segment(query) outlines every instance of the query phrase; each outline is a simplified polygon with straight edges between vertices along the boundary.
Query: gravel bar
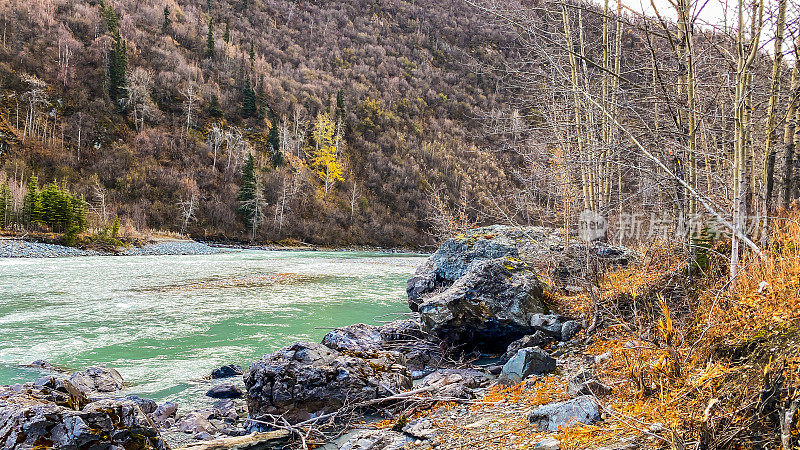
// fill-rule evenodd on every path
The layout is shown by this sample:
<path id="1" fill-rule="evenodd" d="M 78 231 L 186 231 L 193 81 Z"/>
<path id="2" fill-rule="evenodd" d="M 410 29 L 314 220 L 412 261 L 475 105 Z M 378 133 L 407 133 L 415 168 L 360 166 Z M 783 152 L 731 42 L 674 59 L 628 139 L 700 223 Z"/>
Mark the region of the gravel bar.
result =
<path id="1" fill-rule="evenodd" d="M 86 250 L 54 244 L 34 242 L 17 239 L 0 239 L 0 258 L 50 258 L 84 256 L 111 256 L 115 253 Z M 206 255 L 220 253 L 227 250 L 212 247 L 202 243 L 193 241 L 166 241 L 147 245 L 137 248 L 128 248 L 118 255 L 131 256 L 160 255 Z"/>

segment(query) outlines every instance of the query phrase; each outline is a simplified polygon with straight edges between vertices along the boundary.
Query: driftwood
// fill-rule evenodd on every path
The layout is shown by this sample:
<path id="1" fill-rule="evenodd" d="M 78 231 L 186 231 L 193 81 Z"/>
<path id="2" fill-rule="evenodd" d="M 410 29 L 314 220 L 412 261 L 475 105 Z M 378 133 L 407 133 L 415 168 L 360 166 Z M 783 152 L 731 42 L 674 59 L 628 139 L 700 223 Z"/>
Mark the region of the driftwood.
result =
<path id="1" fill-rule="evenodd" d="M 277 430 L 268 432 L 254 433 L 249 435 L 243 436 L 223 438 L 207 441 L 193 443 L 180 448 L 177 450 L 234 450 L 238 449 L 257 450 L 265 450 L 281 448 L 288 443 L 293 433 L 286 430 Z"/>

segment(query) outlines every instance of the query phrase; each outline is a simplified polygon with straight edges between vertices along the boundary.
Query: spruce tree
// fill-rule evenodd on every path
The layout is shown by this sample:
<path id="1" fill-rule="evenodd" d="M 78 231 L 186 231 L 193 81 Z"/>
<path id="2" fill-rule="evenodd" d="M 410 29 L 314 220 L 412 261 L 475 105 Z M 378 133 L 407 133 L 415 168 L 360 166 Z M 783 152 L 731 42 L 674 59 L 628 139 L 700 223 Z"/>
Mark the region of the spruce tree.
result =
<path id="1" fill-rule="evenodd" d="M 112 225 L 111 236 L 115 239 L 119 237 L 119 233 L 120 225 L 119 216 L 115 216 L 115 219 Z"/>
<path id="2" fill-rule="evenodd" d="M 344 96 L 343 89 L 339 89 L 337 92 L 336 99 L 336 117 L 341 119 L 344 115 Z"/>
<path id="3" fill-rule="evenodd" d="M 226 44 L 230 44 L 230 18 L 227 18 L 225 24 L 225 33 L 224 31 L 223 39 Z"/>
<path id="4" fill-rule="evenodd" d="M 171 20 L 171 13 L 168 6 L 164 6 L 164 13 L 163 11 L 164 17 L 162 27 L 162 32 L 165 34 L 170 34 L 172 21 Z"/>
<path id="5" fill-rule="evenodd" d="M 207 110 L 208 115 L 215 118 L 219 118 L 224 116 L 224 113 L 221 107 L 218 96 L 214 93 L 211 97 Z"/>
<path id="6" fill-rule="evenodd" d="M 59 206 L 59 201 L 58 197 L 59 191 L 54 181 L 47 185 L 46 185 L 40 194 L 42 205 L 42 214 L 41 219 L 43 223 L 51 227 L 52 231 L 56 231 L 56 217 L 60 215 Z"/>
<path id="7" fill-rule="evenodd" d="M 23 199 L 23 219 L 27 226 L 33 226 L 41 222 L 42 212 L 42 203 L 38 185 L 38 180 L 36 176 L 32 174 L 27 186 L 27 192 Z"/>
<path id="8" fill-rule="evenodd" d="M 267 141 L 270 148 L 271 153 L 272 157 L 273 165 L 276 168 L 284 164 L 284 160 L 282 152 L 280 148 L 280 141 L 279 136 L 278 123 L 277 119 L 273 119 L 271 127 L 268 134 L 268 139 Z"/>
<path id="9" fill-rule="evenodd" d="M 246 162 L 243 168 L 240 191 L 237 198 L 238 202 L 237 212 L 245 226 L 249 226 L 252 220 L 252 215 L 256 212 L 256 208 L 254 204 L 256 197 L 256 187 L 257 183 L 256 179 L 255 166 L 253 155 L 249 154 Z"/>
<path id="10" fill-rule="evenodd" d="M 251 84 L 249 77 L 246 80 L 242 90 L 242 109 L 241 114 L 242 118 L 246 119 L 256 117 L 258 112 L 257 107 L 256 96 Z"/>
<path id="11" fill-rule="evenodd" d="M 112 37 L 113 41 L 110 49 L 108 53 L 108 90 L 109 96 L 114 103 L 119 103 L 120 99 L 124 98 L 125 90 L 127 83 L 126 75 L 127 71 L 127 46 L 119 31 L 119 18 L 111 5 L 107 5 L 102 1 L 100 2 L 101 14 L 105 21 L 108 34 Z"/>
<path id="12" fill-rule="evenodd" d="M 215 44 L 214 37 L 213 18 L 210 18 L 208 24 L 208 31 L 206 49 L 205 53 L 205 57 L 209 59 L 213 59 L 215 55 Z"/>
<path id="13" fill-rule="evenodd" d="M 252 41 L 251 44 L 249 53 L 249 57 L 251 66 L 252 68 L 254 66 L 255 58 L 255 54 L 254 45 Z"/>

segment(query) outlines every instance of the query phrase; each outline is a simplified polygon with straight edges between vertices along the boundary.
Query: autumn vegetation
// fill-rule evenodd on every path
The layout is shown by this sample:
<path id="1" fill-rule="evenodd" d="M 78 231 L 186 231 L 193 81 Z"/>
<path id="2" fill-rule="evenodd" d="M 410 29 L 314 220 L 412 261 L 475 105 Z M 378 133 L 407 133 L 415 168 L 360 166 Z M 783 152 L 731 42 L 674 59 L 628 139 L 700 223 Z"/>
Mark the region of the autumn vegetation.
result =
<path id="1" fill-rule="evenodd" d="M 316 244 L 403 246 L 432 245 L 436 239 L 430 218 L 470 198 L 469 220 L 488 219 L 492 193 L 518 184 L 503 168 L 516 157 L 492 154 L 489 137 L 476 132 L 479 117 L 501 106 L 500 75 L 480 68 L 503 64 L 502 33 L 482 27 L 478 10 L 464 10 L 456 0 L 394 3 L 213 0 L 207 2 L 118 0 L 112 1 L 35 0 L 2 2 L 0 14 L 0 185 L 8 185 L 14 208 L 20 208 L 31 176 L 83 198 L 88 207 L 88 227 L 101 230 L 118 216 L 125 228 L 170 230 L 208 239 L 279 241 L 289 238 Z M 258 189 L 240 204 L 243 170 L 251 154 Z M 17 232 L 27 225 L 15 222 Z"/>

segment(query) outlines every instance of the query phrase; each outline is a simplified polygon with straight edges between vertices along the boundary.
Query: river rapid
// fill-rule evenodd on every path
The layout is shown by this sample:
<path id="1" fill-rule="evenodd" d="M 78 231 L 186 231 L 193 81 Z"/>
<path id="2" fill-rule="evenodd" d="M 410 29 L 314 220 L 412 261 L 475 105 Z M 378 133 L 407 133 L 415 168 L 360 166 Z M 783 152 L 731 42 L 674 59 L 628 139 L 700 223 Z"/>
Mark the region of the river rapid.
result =
<path id="1" fill-rule="evenodd" d="M 405 282 L 423 260 L 423 256 L 360 252 L 290 252 L 243 250 L 210 255 L 184 256 L 107 256 L 43 259 L 0 258 L 0 385 L 34 380 L 40 373 L 19 366 L 40 359 L 72 371 L 101 363 L 118 370 L 129 385 L 121 395 L 134 394 L 158 400 L 176 401 L 185 409 L 210 401 L 202 396 L 211 383 L 203 378 L 214 368 L 231 362 L 245 366 L 264 354 L 298 340 L 319 341 L 329 329 L 360 322 L 377 323 L 400 317 L 408 311 L 405 299 Z"/>

